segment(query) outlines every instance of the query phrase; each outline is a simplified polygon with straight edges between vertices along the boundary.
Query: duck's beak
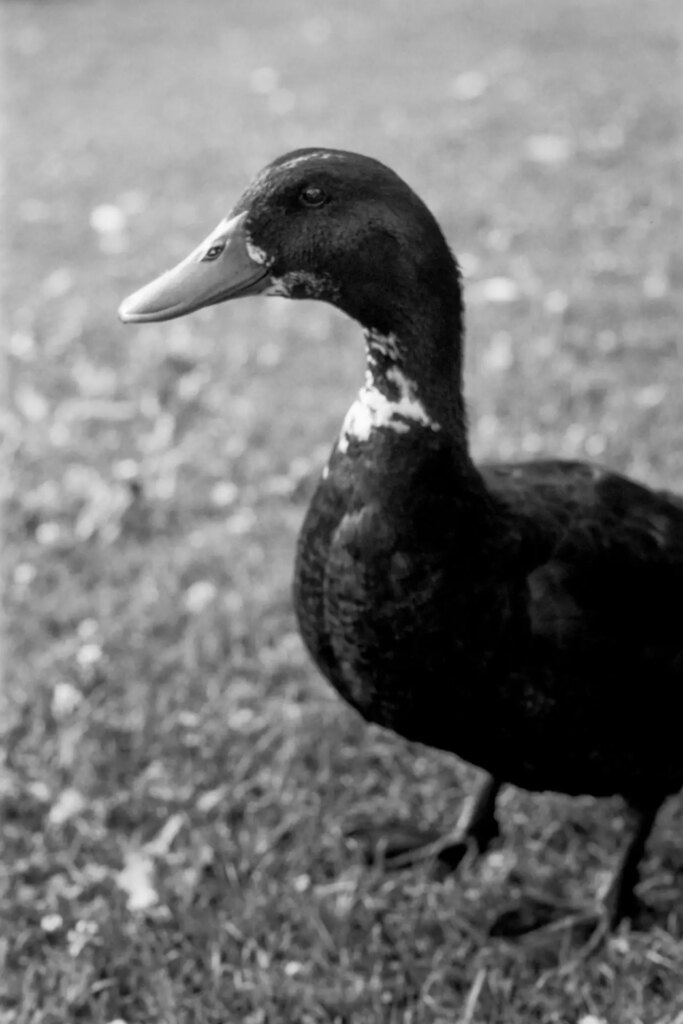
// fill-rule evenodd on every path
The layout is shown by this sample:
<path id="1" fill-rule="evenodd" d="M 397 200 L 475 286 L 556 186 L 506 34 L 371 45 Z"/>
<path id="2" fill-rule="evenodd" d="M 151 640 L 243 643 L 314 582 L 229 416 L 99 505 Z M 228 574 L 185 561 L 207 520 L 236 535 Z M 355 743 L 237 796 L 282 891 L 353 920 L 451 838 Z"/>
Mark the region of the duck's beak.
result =
<path id="1" fill-rule="evenodd" d="M 251 244 L 245 226 L 246 212 L 224 221 L 183 261 L 125 299 L 119 308 L 119 317 L 125 323 L 169 320 L 229 299 L 258 293 L 266 290 L 271 282 L 265 262 L 265 254 Z"/>

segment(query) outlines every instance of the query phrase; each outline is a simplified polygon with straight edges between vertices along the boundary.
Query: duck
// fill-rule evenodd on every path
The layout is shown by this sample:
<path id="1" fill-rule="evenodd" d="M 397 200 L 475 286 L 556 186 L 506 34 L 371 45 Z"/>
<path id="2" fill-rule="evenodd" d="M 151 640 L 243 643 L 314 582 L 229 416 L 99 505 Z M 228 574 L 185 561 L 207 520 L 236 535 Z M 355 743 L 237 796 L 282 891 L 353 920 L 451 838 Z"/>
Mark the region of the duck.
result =
<path id="1" fill-rule="evenodd" d="M 312 147 L 286 153 L 258 172 L 227 216 L 183 261 L 125 299 L 118 314 L 125 324 L 164 321 L 243 296 L 272 295 L 328 302 L 359 324 L 365 348 L 365 379 L 341 426 L 303 521 L 295 556 L 294 603 L 303 642 L 322 675 L 364 719 L 426 746 L 452 753 L 482 771 L 481 786 L 469 796 L 454 826 L 438 837 L 417 831 L 392 851 L 399 866 L 437 857 L 453 871 L 469 849 L 482 855 L 499 832 L 498 799 L 502 787 L 624 799 L 632 823 L 618 863 L 598 907 L 606 930 L 637 913 L 641 859 L 660 808 L 683 784 L 683 497 L 654 489 L 593 463 L 553 459 L 475 464 L 469 448 L 463 387 L 464 309 L 462 275 L 437 220 L 412 188 L 395 172 L 374 158 L 336 149 Z"/>

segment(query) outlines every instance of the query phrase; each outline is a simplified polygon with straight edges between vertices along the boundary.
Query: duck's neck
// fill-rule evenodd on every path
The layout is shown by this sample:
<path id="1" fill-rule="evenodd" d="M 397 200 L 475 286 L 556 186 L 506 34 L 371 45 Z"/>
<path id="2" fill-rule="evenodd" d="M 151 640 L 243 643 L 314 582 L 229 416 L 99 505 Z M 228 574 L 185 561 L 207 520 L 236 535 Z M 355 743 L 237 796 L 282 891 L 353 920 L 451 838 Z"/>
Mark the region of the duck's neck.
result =
<path id="1" fill-rule="evenodd" d="M 418 435 L 429 439 L 430 444 L 449 449 L 458 463 L 469 464 L 465 412 L 462 391 L 462 311 L 458 297 L 446 310 L 437 307 L 433 314 L 423 306 L 419 309 L 419 319 L 394 314 L 395 328 L 370 326 L 364 328 L 366 355 L 366 381 L 344 424 L 341 443 L 343 449 L 353 440 L 361 442 L 370 440 L 374 430 L 382 426 L 409 441 Z"/>

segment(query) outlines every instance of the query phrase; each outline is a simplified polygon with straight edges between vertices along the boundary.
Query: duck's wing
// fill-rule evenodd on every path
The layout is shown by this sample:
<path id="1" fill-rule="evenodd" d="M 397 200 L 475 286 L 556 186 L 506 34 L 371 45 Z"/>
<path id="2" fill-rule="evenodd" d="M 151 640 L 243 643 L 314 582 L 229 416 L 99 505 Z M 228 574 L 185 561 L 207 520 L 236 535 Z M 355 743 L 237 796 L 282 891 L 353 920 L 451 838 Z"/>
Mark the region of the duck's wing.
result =
<path id="1" fill-rule="evenodd" d="M 486 466 L 482 472 L 489 490 L 507 507 L 515 524 L 519 566 L 527 581 L 529 622 L 533 635 L 549 642 L 564 656 L 583 658 L 591 652 L 620 652 L 620 657 L 638 656 L 645 665 L 674 666 L 683 675 L 683 498 L 663 491 L 654 491 L 601 468 L 575 462 L 539 461 L 522 464 Z"/>

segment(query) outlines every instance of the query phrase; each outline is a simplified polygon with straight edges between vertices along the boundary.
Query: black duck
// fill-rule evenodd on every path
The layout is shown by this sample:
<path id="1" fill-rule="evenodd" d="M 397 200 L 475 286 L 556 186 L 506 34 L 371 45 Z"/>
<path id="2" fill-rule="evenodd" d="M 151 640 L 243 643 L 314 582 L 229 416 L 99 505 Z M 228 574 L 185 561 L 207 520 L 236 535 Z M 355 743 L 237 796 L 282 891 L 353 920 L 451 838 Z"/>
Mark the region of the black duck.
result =
<path id="1" fill-rule="evenodd" d="M 305 149 L 278 158 L 256 177 L 227 218 L 183 262 L 124 301 L 119 314 L 125 322 L 163 321 L 237 296 L 268 294 L 325 300 L 354 318 L 364 330 L 367 378 L 342 427 L 305 519 L 298 546 L 294 593 L 301 634 L 314 660 L 331 683 L 365 718 L 425 744 L 455 753 L 487 773 L 480 793 L 470 801 L 455 833 L 424 848 L 454 866 L 471 843 L 483 851 L 496 832 L 495 802 L 501 785 L 600 796 L 622 794 L 635 815 L 635 829 L 606 897 L 604 920 L 611 926 L 634 911 L 639 862 L 661 802 L 683 785 L 683 501 L 591 464 L 555 460 L 476 466 L 469 455 L 462 390 L 463 308 L 459 269 L 434 218 L 414 192 L 392 171 L 373 159 L 337 150 Z M 405 860 L 420 854 L 417 849 L 393 851 Z"/>

